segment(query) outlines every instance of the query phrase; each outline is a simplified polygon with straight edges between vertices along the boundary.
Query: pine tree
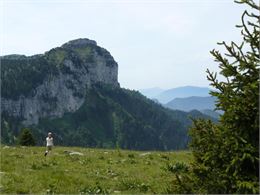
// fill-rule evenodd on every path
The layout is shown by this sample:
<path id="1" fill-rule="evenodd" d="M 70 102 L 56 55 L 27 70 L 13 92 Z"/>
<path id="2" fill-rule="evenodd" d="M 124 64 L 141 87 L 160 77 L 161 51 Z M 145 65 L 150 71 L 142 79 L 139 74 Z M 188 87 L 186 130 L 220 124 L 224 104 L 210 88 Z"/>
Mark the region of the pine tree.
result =
<path id="1" fill-rule="evenodd" d="M 19 138 L 19 144 L 23 146 L 34 146 L 35 144 L 35 140 L 30 130 L 31 129 L 25 128 L 23 128 L 20 133 Z"/>
<path id="2" fill-rule="evenodd" d="M 242 25 L 237 26 L 241 31 L 243 41 L 240 45 L 232 41 L 229 45 L 226 42 L 218 43 L 225 48 L 226 52 L 224 55 L 217 51 L 212 49 L 211 53 L 219 64 L 220 72 L 226 80 L 220 82 L 217 78 L 217 74 L 207 70 L 208 75 L 208 79 L 216 90 L 210 93 L 217 98 L 217 109 L 224 111 L 218 124 L 214 124 L 210 121 L 200 120 L 194 120 L 194 124 L 190 131 L 191 138 L 191 142 L 190 146 L 194 156 L 194 163 L 190 169 L 190 174 L 183 176 L 182 185 L 181 189 L 187 193 L 191 192 L 196 193 L 259 193 L 259 69 L 260 63 L 259 48 L 260 44 L 259 19 L 259 15 L 260 7 L 252 0 L 243 0 L 235 2 L 249 5 L 251 13 L 245 11 L 242 16 Z"/>

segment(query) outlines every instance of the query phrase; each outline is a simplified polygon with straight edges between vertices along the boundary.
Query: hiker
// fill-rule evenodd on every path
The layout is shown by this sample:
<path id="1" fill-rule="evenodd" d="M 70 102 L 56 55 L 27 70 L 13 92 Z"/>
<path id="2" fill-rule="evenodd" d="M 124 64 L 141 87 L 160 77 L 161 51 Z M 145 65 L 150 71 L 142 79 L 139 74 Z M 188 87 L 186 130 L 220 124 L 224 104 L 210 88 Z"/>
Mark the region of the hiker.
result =
<path id="1" fill-rule="evenodd" d="M 53 139 L 52 134 L 53 133 L 49 132 L 47 137 L 46 138 L 46 150 L 44 156 L 45 156 L 52 150 L 53 144 Z"/>

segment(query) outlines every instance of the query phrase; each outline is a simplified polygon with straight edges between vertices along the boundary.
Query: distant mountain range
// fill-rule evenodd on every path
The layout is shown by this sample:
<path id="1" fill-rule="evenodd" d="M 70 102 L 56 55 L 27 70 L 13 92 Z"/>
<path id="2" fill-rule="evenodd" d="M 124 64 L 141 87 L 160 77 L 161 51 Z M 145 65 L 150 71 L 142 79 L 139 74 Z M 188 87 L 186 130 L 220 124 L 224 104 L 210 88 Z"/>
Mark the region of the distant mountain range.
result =
<path id="1" fill-rule="evenodd" d="M 192 97 L 182 98 L 176 98 L 164 105 L 167 107 L 173 109 L 181 110 L 186 111 L 195 110 L 193 109 L 200 110 L 206 110 L 204 109 L 214 110 L 215 108 L 215 104 L 216 98 L 211 96 L 206 97 L 190 96 Z"/>
<path id="2" fill-rule="evenodd" d="M 143 89 L 139 90 L 142 94 L 151 99 L 157 99 L 160 103 L 165 104 L 166 104 L 176 98 L 185 98 L 193 96 L 197 96 L 204 97 L 209 96 L 210 89 L 206 87 L 189 86 L 185 86 L 183 87 L 179 87 L 166 90 L 160 89 L 162 88 L 157 88 Z"/>
<path id="3" fill-rule="evenodd" d="M 187 112 L 189 112 L 193 110 L 197 110 L 205 114 L 214 118 L 219 118 L 220 113 L 213 110 L 217 107 L 215 107 L 215 103 L 217 99 L 209 95 L 210 89 L 205 87 L 188 86 L 184 86 L 186 87 L 181 87 L 169 89 L 167 90 L 163 90 L 160 88 L 156 88 L 144 89 L 140 90 L 141 93 L 147 97 L 153 100 L 154 102 L 162 104 L 165 107 L 169 108 L 173 110 L 179 110 Z"/>

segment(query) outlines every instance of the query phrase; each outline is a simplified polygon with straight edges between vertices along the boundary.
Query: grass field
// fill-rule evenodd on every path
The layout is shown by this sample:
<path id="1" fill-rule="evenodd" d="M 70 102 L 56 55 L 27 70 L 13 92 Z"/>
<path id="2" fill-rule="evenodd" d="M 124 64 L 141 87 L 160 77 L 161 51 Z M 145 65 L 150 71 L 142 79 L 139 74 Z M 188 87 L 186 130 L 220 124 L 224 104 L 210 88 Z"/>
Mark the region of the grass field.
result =
<path id="1" fill-rule="evenodd" d="M 191 153 L 187 151 L 169 152 L 149 152 L 118 150 L 84 148 L 70 147 L 55 147 L 50 155 L 44 157 L 45 147 L 13 147 L 3 146 L 0 148 L 1 154 L 1 168 L 0 172 L 1 180 L 0 193 L 16 193 L 23 194 L 27 193 L 48 194 L 58 193 L 67 194 L 92 194 L 103 193 L 124 194 L 129 193 L 133 194 L 140 193 L 168 193 L 172 185 L 175 181 L 175 177 L 169 172 L 165 168 L 168 163 L 183 162 L 189 164 L 192 159 Z M 73 154 L 72 151 L 81 153 L 80 154 Z"/>

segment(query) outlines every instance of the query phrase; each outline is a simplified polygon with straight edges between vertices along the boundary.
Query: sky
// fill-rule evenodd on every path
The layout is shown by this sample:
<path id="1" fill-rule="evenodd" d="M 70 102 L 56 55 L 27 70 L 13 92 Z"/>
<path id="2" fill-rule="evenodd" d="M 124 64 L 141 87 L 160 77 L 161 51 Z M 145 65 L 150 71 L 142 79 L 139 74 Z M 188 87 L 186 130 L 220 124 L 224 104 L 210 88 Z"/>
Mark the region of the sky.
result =
<path id="1" fill-rule="evenodd" d="M 96 41 L 98 45 L 107 49 L 118 63 L 119 67 L 119 73 L 118 77 L 121 87 L 132 89 L 140 89 L 158 87 L 165 89 L 189 85 L 195 86 L 208 87 L 209 83 L 206 78 L 206 69 L 208 68 L 213 71 L 218 71 L 218 65 L 214 60 L 209 51 L 215 48 L 225 52 L 216 42 L 235 40 L 234 41 L 241 42 L 240 30 L 234 26 L 239 23 L 245 6 L 234 3 L 233 0 L 0 0 L 0 55 L 17 54 L 33 55 L 43 53 L 68 41 L 79 38 L 88 38 Z"/>

